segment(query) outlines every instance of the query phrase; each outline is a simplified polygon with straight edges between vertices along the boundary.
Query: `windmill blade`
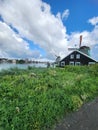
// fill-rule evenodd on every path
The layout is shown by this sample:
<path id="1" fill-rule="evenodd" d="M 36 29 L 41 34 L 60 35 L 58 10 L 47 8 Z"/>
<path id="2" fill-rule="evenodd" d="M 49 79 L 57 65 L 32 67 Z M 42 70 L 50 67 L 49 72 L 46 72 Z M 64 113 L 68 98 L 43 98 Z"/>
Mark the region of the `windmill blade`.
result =
<path id="1" fill-rule="evenodd" d="M 78 50 L 78 48 L 68 48 L 69 51 L 76 50 Z"/>
<path id="2" fill-rule="evenodd" d="M 56 55 L 55 53 L 55 57 L 59 57 Z"/>
<path id="3" fill-rule="evenodd" d="M 59 57 L 59 55 L 57 55 L 55 51 L 52 49 L 51 54 L 56 57 Z"/>

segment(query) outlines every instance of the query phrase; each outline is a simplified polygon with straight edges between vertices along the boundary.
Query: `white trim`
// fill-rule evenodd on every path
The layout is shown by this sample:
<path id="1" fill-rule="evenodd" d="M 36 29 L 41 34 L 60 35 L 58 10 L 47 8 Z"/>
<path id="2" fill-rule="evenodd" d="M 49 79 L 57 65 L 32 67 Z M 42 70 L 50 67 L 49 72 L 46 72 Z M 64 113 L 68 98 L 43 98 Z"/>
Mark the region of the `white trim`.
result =
<path id="1" fill-rule="evenodd" d="M 95 62 L 89 62 L 88 65 L 92 65 L 96 63 Z"/>
<path id="2" fill-rule="evenodd" d="M 70 57 L 70 59 L 74 59 L 74 54 L 71 54 Z"/>
<path id="3" fill-rule="evenodd" d="M 76 59 L 80 59 L 80 54 L 76 54 Z"/>
<path id="4" fill-rule="evenodd" d="M 75 65 L 81 65 L 81 63 L 79 62 L 75 62 Z"/>
<path id="5" fill-rule="evenodd" d="M 70 61 L 69 64 L 70 65 L 74 65 L 74 61 Z"/>

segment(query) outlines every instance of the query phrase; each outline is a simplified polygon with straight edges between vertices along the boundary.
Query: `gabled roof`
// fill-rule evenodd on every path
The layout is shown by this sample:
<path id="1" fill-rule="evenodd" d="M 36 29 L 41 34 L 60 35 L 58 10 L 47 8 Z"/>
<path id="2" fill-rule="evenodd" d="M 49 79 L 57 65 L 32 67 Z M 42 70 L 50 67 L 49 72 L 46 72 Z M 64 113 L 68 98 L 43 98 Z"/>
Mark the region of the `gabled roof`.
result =
<path id="1" fill-rule="evenodd" d="M 67 57 L 74 52 L 77 52 L 91 59 L 92 60 L 96 61 L 95 62 L 97 61 L 86 54 L 78 50 L 75 50 L 73 51 L 61 60 L 61 61 Z"/>

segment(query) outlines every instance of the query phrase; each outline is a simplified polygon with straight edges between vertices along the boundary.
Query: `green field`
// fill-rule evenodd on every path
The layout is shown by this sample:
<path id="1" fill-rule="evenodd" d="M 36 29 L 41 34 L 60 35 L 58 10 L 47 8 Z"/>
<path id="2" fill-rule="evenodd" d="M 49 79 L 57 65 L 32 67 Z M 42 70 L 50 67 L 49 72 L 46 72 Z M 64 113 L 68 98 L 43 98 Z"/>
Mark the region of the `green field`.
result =
<path id="1" fill-rule="evenodd" d="M 96 64 L 97 65 L 87 66 L 67 66 L 64 68 L 34 68 L 30 67 L 26 70 L 19 69 L 17 68 L 6 70 L 2 70 L 2 72 L 0 72 L 0 130 L 52 130 L 53 126 L 67 114 L 80 108 L 82 104 L 91 100 L 98 96 L 98 65 Z"/>

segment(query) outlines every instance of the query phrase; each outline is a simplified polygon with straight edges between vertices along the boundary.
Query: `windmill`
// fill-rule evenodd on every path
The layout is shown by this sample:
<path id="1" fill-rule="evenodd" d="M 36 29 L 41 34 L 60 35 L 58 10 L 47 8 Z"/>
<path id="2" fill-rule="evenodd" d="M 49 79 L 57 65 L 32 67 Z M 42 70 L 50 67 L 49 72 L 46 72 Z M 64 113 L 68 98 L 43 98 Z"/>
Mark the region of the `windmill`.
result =
<path id="1" fill-rule="evenodd" d="M 82 35 L 80 35 L 80 39 L 79 48 L 76 47 L 76 43 L 75 46 L 74 48 L 68 48 L 69 51 L 79 50 L 81 46 L 82 40 Z"/>
<path id="2" fill-rule="evenodd" d="M 55 52 L 52 48 L 51 54 L 52 52 L 52 55 L 56 57 L 55 60 L 54 64 L 60 65 L 59 64 L 59 63 L 61 59 L 61 57 L 55 53 Z"/>
<path id="3" fill-rule="evenodd" d="M 56 56 L 56 60 L 55 61 L 58 66 L 61 59 L 61 57 L 57 55 L 54 56 Z"/>
<path id="4" fill-rule="evenodd" d="M 82 35 L 80 35 L 80 39 L 79 46 L 78 48 L 74 47 L 76 48 L 68 48 L 69 52 L 71 50 L 75 51 L 74 50 L 82 51 L 81 52 L 86 54 L 86 55 L 90 56 L 90 47 L 86 46 L 81 46 L 82 42 Z"/>

